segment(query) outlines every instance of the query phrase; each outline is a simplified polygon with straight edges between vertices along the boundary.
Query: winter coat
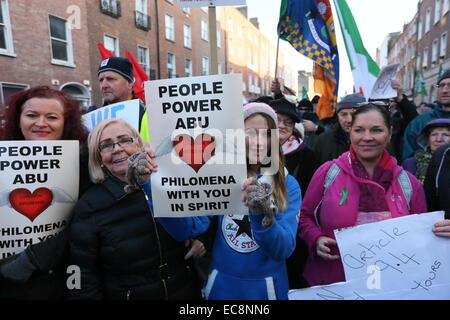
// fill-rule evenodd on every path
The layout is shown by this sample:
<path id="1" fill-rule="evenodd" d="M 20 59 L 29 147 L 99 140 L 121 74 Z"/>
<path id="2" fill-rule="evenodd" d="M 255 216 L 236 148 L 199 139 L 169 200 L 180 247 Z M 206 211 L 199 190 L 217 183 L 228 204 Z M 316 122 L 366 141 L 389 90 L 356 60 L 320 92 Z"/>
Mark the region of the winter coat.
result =
<path id="1" fill-rule="evenodd" d="M 349 137 L 344 131 L 341 127 L 339 123 L 336 123 L 333 129 L 325 132 L 319 136 L 316 146 L 314 150 L 316 156 L 318 160 L 320 165 L 337 158 L 349 150 L 350 146 L 350 142 Z"/>
<path id="2" fill-rule="evenodd" d="M 404 133 L 402 159 L 405 160 L 412 156 L 419 147 L 417 139 L 421 132 L 424 127 L 431 121 L 437 119 L 450 119 L 450 111 L 443 110 L 442 106 L 438 104 L 434 110 L 430 112 L 420 115 L 410 122 Z"/>
<path id="3" fill-rule="evenodd" d="M 424 186 L 427 198 L 428 207 L 429 211 L 438 211 L 442 210 L 446 211 L 446 218 L 450 220 L 450 145 L 448 144 L 438 149 L 433 156 L 429 166 L 424 184 Z"/>
<path id="4" fill-rule="evenodd" d="M 203 291 L 206 299 L 211 300 L 286 300 L 289 288 L 285 261 L 293 252 L 295 245 L 295 239 L 297 232 L 297 218 L 301 204 L 301 194 L 297 181 L 291 176 L 286 176 L 287 194 L 287 210 L 278 213 L 272 226 L 266 228 L 262 227 L 263 215 L 253 213 L 248 216 L 234 215 L 207 217 L 171 218 L 159 218 L 160 222 L 173 237 L 180 241 L 192 238 L 206 231 L 209 227 L 212 220 L 217 219 L 218 225 L 212 255 L 209 278 Z M 151 197 L 150 184 L 145 187 L 147 195 Z"/>
<path id="5" fill-rule="evenodd" d="M 337 159 L 326 163 L 316 172 L 305 196 L 301 212 L 299 226 L 299 233 L 306 242 L 310 250 L 310 257 L 307 262 L 304 275 L 311 286 L 331 284 L 345 280 L 343 266 L 341 260 L 330 262 L 316 256 L 316 241 L 323 236 L 335 239 L 333 230 L 355 226 L 359 209 L 359 200 L 360 194 L 359 183 L 370 183 L 382 188 L 377 183 L 356 177 L 352 168 L 349 151 Z M 413 191 L 409 210 L 402 190 L 397 178 L 403 169 L 397 165 L 395 158 L 393 158 L 395 165 L 392 184 L 385 194 L 385 198 L 393 218 L 411 214 L 422 213 L 427 211 L 423 188 L 416 178 L 407 172 Z M 325 177 L 333 164 L 337 164 L 341 170 L 323 198 Z M 349 189 L 346 201 L 340 206 L 344 188 Z M 316 222 L 315 210 L 324 198 L 318 214 L 319 226 Z M 331 250 L 331 255 L 339 255 L 339 249 L 335 245 Z"/>
<path id="6" fill-rule="evenodd" d="M 147 205 L 144 193 L 140 190 L 129 194 L 124 192 L 125 183 L 114 177 L 108 177 L 104 183 L 95 185 L 89 189 L 76 205 L 73 219 L 70 229 L 69 243 L 70 247 L 70 264 L 79 266 L 81 270 L 81 288 L 70 290 L 70 299 L 93 299 L 132 300 L 143 299 L 148 300 L 177 299 L 194 299 L 199 297 L 199 291 L 195 290 L 192 273 L 184 259 L 186 252 L 184 244 L 174 240 L 154 218 Z"/>

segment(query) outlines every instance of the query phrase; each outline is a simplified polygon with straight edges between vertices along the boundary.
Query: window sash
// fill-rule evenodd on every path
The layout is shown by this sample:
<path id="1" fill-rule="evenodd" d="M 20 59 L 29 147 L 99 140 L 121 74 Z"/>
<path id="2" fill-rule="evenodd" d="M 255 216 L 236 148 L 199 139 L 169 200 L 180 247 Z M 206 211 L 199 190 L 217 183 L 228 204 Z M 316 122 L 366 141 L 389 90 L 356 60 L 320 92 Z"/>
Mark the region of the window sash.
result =
<path id="1" fill-rule="evenodd" d="M 192 48 L 192 44 L 191 27 L 188 25 L 184 25 L 184 46 L 187 48 Z"/>
<path id="2" fill-rule="evenodd" d="M 167 14 L 166 13 L 165 20 L 165 27 L 166 39 L 173 40 L 174 40 L 174 18 L 171 16 Z"/>

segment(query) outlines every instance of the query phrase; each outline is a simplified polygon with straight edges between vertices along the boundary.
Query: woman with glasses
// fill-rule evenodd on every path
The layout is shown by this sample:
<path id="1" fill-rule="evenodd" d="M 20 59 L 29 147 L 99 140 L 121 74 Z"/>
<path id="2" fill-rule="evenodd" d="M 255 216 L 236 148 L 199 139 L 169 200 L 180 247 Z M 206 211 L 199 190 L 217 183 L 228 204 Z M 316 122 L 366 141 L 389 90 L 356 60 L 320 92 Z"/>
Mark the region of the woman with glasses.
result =
<path id="1" fill-rule="evenodd" d="M 403 167 L 410 172 L 415 175 L 420 182 L 424 183 L 428 167 L 431 160 L 432 156 L 437 149 L 443 145 L 450 143 L 450 119 L 438 119 L 432 121 L 424 127 L 421 134 L 418 138 L 418 142 L 420 149 L 415 153 L 414 157 L 408 159 L 403 162 Z"/>
<path id="2" fill-rule="evenodd" d="M 391 138 L 392 132 L 390 115 L 386 108 L 372 104 L 367 104 L 358 108 L 353 114 L 349 132 L 351 144 L 350 150 L 337 159 L 324 164 L 316 173 L 305 196 L 301 212 L 299 226 L 299 233 L 306 242 L 312 255 L 307 262 L 304 275 L 311 286 L 324 285 L 345 281 L 343 266 L 335 238 L 333 230 L 346 228 L 403 216 L 427 212 L 425 197 L 423 187 L 415 177 L 398 166 L 396 159 L 387 152 L 386 148 Z"/>
<path id="3" fill-rule="evenodd" d="M 184 258 L 186 251 L 184 244 L 173 239 L 150 213 L 144 192 L 139 189 L 125 188 L 130 182 L 127 176 L 128 158 L 139 152 L 144 152 L 143 142 L 138 132 L 125 121 L 118 119 L 104 121 L 96 126 L 89 136 L 89 172 L 94 185 L 83 196 L 76 205 L 69 238 L 70 248 L 70 264 L 79 266 L 81 270 L 81 288 L 70 290 L 70 299 L 146 300 L 195 299 L 201 296 L 195 285 L 193 275 Z M 154 162 L 146 155 L 148 162 Z"/>
<path id="4" fill-rule="evenodd" d="M 82 125 L 79 104 L 63 91 L 55 90 L 45 86 L 38 86 L 17 93 L 10 97 L 5 113 L 5 126 L 1 128 L 0 136 L 1 140 L 23 140 L 36 141 L 65 140 L 78 140 L 80 144 L 80 180 L 72 182 L 79 185 L 79 194 L 83 193 L 90 184 L 87 161 L 88 154 L 86 141 L 88 133 L 86 128 Z M 65 258 L 67 251 L 67 232 L 63 231 L 56 236 L 39 243 L 32 244 L 19 254 L 0 260 L 0 299 L 37 299 L 41 300 L 52 299 L 63 299 L 66 294 L 66 272 L 67 262 Z"/>
<path id="5" fill-rule="evenodd" d="M 299 131 L 294 126 L 301 121 L 295 105 L 284 98 L 282 99 L 271 101 L 270 105 L 277 114 L 279 133 L 280 144 L 282 148 L 285 159 L 285 165 L 289 173 L 296 179 L 300 186 L 303 195 L 305 194 L 309 184 L 315 172 L 319 166 L 317 159 L 313 151 L 306 146 Z M 304 241 L 296 236 L 296 248 L 293 254 L 287 261 L 288 271 L 291 289 L 298 289 L 307 287 L 307 284 L 303 278 L 302 275 L 308 254 L 308 250 Z"/>

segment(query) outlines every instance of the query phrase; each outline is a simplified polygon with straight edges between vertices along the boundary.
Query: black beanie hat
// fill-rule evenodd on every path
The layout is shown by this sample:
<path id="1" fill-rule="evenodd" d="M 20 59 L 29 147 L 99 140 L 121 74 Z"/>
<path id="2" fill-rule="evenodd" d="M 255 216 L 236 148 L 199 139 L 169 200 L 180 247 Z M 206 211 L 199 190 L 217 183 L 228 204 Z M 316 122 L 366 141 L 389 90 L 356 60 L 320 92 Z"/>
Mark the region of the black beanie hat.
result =
<path id="1" fill-rule="evenodd" d="M 296 123 L 300 123 L 300 117 L 296 109 L 296 105 L 295 104 L 290 102 L 285 98 L 281 98 L 281 99 L 274 100 L 269 103 L 269 104 L 275 111 L 277 113 L 283 114 L 288 116 L 292 118 Z"/>
<path id="2" fill-rule="evenodd" d="M 107 58 L 101 62 L 98 71 L 98 75 L 103 72 L 110 71 L 115 72 L 121 75 L 131 82 L 134 82 L 133 69 L 133 67 L 131 63 L 128 59 L 120 57 L 111 57 Z"/>
<path id="3" fill-rule="evenodd" d="M 447 69 L 439 79 L 438 81 L 438 85 L 441 84 L 439 83 L 445 79 L 450 78 L 450 69 L 448 69 L 448 71 Z"/>

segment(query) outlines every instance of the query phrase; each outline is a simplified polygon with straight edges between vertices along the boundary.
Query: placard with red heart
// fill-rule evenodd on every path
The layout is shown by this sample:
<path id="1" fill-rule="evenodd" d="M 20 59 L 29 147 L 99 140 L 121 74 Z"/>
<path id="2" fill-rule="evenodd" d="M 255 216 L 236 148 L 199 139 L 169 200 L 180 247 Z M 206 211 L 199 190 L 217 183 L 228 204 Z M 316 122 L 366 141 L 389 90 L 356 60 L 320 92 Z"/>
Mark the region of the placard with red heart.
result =
<path id="1" fill-rule="evenodd" d="M 9 195 L 9 200 L 11 205 L 15 210 L 23 215 L 33 222 L 35 219 L 51 205 L 53 199 L 53 195 L 52 191 L 46 188 L 38 188 L 32 193 L 27 189 L 23 188 L 19 188 L 12 191 Z"/>
<path id="2" fill-rule="evenodd" d="M 215 156 L 215 149 L 216 147 L 215 138 L 207 134 L 202 134 L 196 137 L 195 141 L 190 135 L 184 134 L 176 136 L 172 143 L 175 150 L 180 159 L 190 166 L 194 171 L 198 173 L 203 166 L 213 157 Z"/>

